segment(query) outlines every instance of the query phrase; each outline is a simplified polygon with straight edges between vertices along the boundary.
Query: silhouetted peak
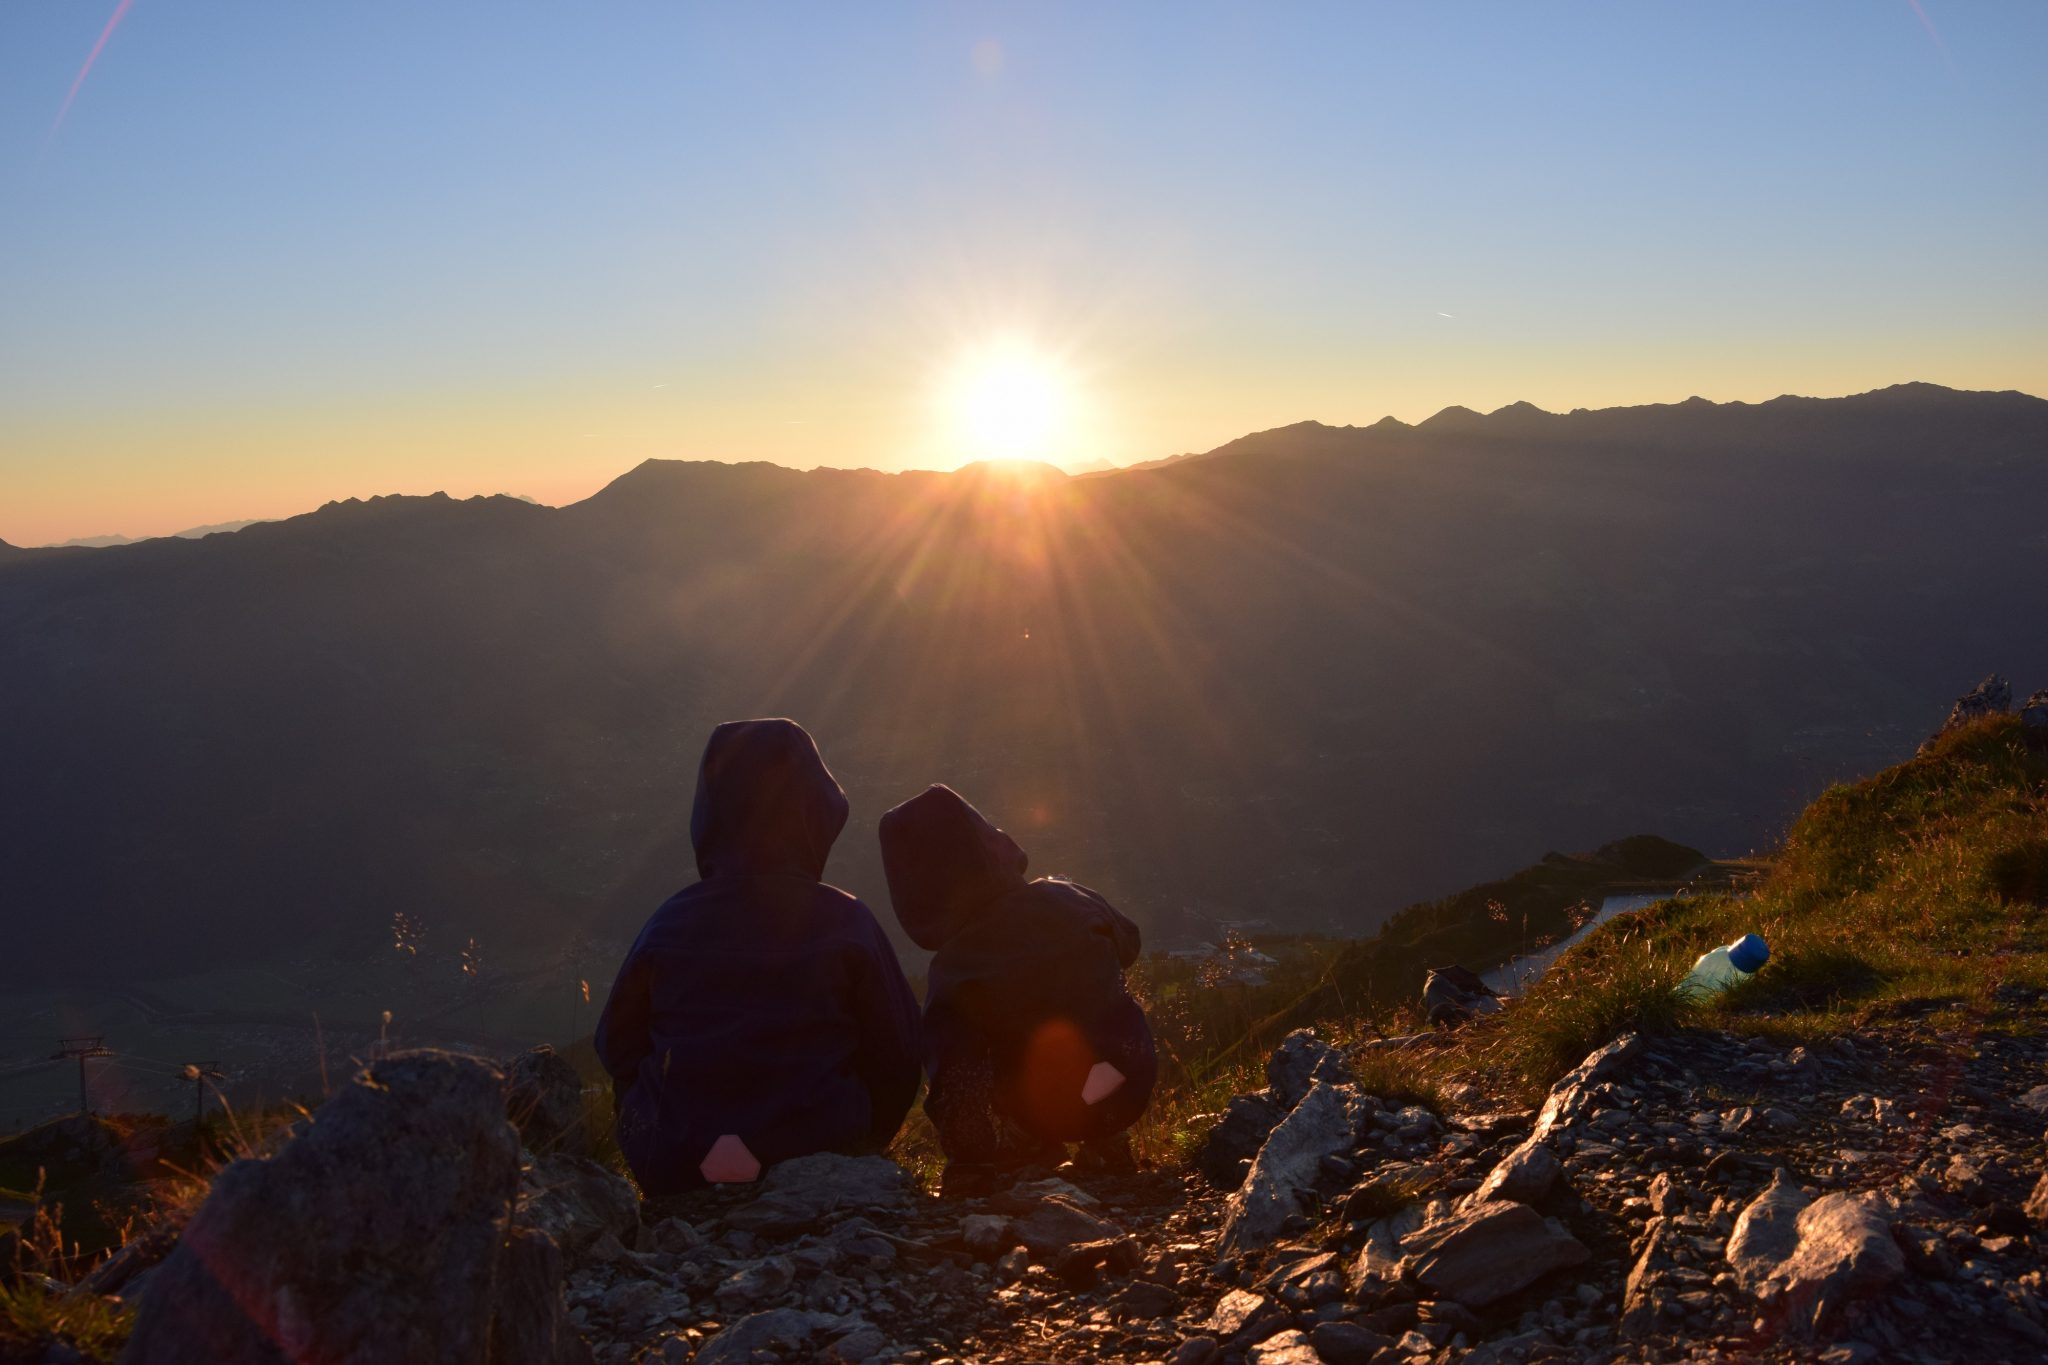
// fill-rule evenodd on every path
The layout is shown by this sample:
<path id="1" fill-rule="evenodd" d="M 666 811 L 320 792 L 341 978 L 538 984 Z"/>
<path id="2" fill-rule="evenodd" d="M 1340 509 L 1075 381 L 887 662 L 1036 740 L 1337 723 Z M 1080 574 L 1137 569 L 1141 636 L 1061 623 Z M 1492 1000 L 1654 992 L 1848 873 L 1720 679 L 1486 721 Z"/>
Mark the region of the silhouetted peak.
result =
<path id="1" fill-rule="evenodd" d="M 1489 416 L 1496 418 L 1507 417 L 1532 417 L 1547 418 L 1555 415 L 1525 400 L 1519 400 L 1496 409 Z"/>
<path id="2" fill-rule="evenodd" d="M 1471 408 L 1460 405 L 1450 405 L 1418 424 L 1418 430 L 1462 429 L 1470 427 L 1482 421 L 1482 415 Z"/>
<path id="3" fill-rule="evenodd" d="M 1404 431 L 1412 429 L 1410 425 L 1391 415 L 1386 415 L 1365 429 L 1369 431 Z"/>
<path id="4" fill-rule="evenodd" d="M 1073 477 L 1058 466 L 1044 461 L 1021 459 L 993 459 L 971 462 L 952 471 L 953 476 L 971 479 L 1001 479 L 1011 481 L 1031 481 L 1064 482 Z"/>

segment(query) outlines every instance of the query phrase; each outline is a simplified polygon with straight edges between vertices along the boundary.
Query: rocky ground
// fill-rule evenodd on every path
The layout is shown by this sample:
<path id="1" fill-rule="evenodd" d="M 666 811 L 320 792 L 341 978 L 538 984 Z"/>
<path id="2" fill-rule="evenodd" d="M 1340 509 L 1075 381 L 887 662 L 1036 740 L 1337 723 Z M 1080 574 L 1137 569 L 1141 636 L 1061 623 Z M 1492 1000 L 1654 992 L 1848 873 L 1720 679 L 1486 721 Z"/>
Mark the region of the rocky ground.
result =
<path id="1" fill-rule="evenodd" d="M 2047 1039 L 2031 1027 L 2044 1002 L 2006 987 L 2002 1027 L 1939 1031 L 1903 1018 L 1810 1048 L 1710 1031 L 1620 1039 L 1592 1054 L 1535 1109 L 1500 1106 L 1475 1084 L 1450 1084 L 1441 1111 L 1382 1102 L 1355 1084 L 1347 1059 L 1306 1031 L 1290 1036 L 1269 1059 L 1268 1086 L 1216 1115 L 1193 1170 L 1119 1175 L 1033 1171 L 985 1199 L 941 1200 L 888 1159 L 819 1155 L 773 1167 L 760 1183 L 643 1205 L 625 1180 L 574 1149 L 581 1088 L 567 1065 L 543 1051 L 501 1073 L 472 1059 L 413 1052 L 377 1064 L 269 1157 L 230 1166 L 191 1222 L 138 1241 L 79 1287 L 141 1306 L 124 1361 L 273 1361 L 273 1339 L 353 1343 L 336 1360 L 480 1359 L 499 1365 L 1125 1361 L 1198 1365 L 1717 1360 L 1931 1361 L 2048 1359 Z M 33 1359 L 75 1365 L 83 1356 L 58 1344 Z M 250 1315 L 247 1304 L 277 1304 L 277 1320 Z"/>
<path id="2" fill-rule="evenodd" d="M 1476 1087 L 1453 1087 L 1445 1116 L 1381 1104 L 1352 1085 L 1342 1057 L 1302 1033 L 1275 1052 L 1267 1091 L 1234 1100 L 1194 1171 L 1111 1178 L 1035 1172 L 995 1198 L 948 1202 L 927 1195 L 885 1160 L 819 1157 L 777 1168 L 759 1189 L 716 1191 L 573 1230 L 568 1312 L 599 1361 L 1136 1361 L 1312 1365 L 1316 1362 L 1787 1359 L 1917 1361 L 2048 1359 L 2048 1182 L 2042 1174 L 2048 1091 L 2048 1041 L 2029 1035 L 1926 1034 L 1908 1022 L 1809 1048 L 1709 1032 L 1622 1040 L 1594 1054 L 1535 1110 L 1492 1107 Z"/>

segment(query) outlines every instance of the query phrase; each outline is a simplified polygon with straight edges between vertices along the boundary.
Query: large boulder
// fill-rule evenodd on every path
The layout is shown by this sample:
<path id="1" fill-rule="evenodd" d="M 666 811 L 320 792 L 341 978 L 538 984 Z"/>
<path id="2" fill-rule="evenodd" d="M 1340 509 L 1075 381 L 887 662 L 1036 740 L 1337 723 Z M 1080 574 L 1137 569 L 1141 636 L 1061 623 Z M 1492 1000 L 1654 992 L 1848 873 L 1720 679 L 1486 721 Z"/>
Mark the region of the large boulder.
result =
<path id="1" fill-rule="evenodd" d="M 403 1052 L 376 1062 L 330 1099 L 273 1157 L 240 1159 L 219 1172 L 176 1249 L 156 1271 L 122 1360 L 130 1365 L 292 1365 L 312 1359 L 335 1365 L 419 1365 L 458 1360 L 510 1365 L 558 1365 L 557 1354 L 491 1354 L 501 1280 L 526 1282 L 547 1258 L 539 1243 L 522 1243 L 507 1267 L 508 1215 L 519 1187 L 519 1140 L 504 1111 L 502 1074 L 481 1060 L 431 1051 Z"/>
<path id="2" fill-rule="evenodd" d="M 2048 730 L 2048 688 L 2034 692 L 2029 696 L 2019 712 L 2022 724 L 2031 729 Z"/>
<path id="3" fill-rule="evenodd" d="M 1777 1271 L 1799 1245 L 1798 1218 L 1810 1202 L 1782 1167 L 1775 1172 L 1771 1184 L 1738 1214 L 1726 1247 L 1725 1256 L 1741 1288 L 1754 1292 Z"/>
<path id="4" fill-rule="evenodd" d="M 563 1291 L 563 1265 L 561 1253 L 551 1238 L 535 1229 L 510 1227 L 499 1262 L 487 1365 L 590 1365 L 591 1351 L 568 1320 Z"/>
<path id="5" fill-rule="evenodd" d="M 1470 1308 L 1480 1308 L 1516 1292 L 1557 1269 L 1578 1265 L 1589 1259 L 1589 1250 L 1554 1219 L 1546 1219 L 1524 1204 L 1496 1201 L 1455 1210 L 1413 1232 L 1403 1242 L 1408 1273 L 1438 1296 L 1451 1298 Z"/>
<path id="6" fill-rule="evenodd" d="M 506 1111 L 526 1146 L 536 1152 L 562 1151 L 577 1156 L 589 1156 L 591 1134 L 586 1120 L 582 1079 L 573 1066 L 550 1046 L 542 1044 L 512 1059 L 506 1069 Z"/>
<path id="7" fill-rule="evenodd" d="M 758 1233 L 781 1234 L 807 1228 L 840 1211 L 899 1207 L 909 1199 L 913 1186 L 912 1177 L 902 1167 L 884 1157 L 816 1153 L 778 1163 L 762 1179 L 756 1199 L 727 1215 L 727 1225 Z"/>
<path id="8" fill-rule="evenodd" d="M 1269 1057 L 1266 1069 L 1271 1101 L 1283 1111 L 1291 1111 L 1305 1098 L 1316 1083 L 1343 1085 L 1353 1082 L 1353 1075 L 1339 1050 L 1318 1038 L 1310 1029 L 1299 1029 L 1286 1036 Z"/>
<path id="9" fill-rule="evenodd" d="M 1502 1007 L 1498 994 L 1475 973 L 1459 964 L 1428 970 L 1421 1001 L 1425 1015 L 1431 1024 L 1439 1027 L 1461 1023 L 1482 1014 L 1498 1012 Z"/>
<path id="10" fill-rule="evenodd" d="M 1638 1034 L 1623 1035 L 1591 1053 L 1553 1087 L 1539 1113 L 1531 1135 L 1532 1140 L 1540 1142 L 1563 1130 L 1568 1130 L 1590 1114 L 1598 1104 L 1601 1086 L 1633 1065 L 1644 1047 Z"/>
<path id="11" fill-rule="evenodd" d="M 1957 699 L 1943 724 L 1920 748 L 1923 753 L 1942 737 L 1988 716 L 2009 713 L 2013 704 L 2010 683 L 2001 676 L 1994 674 L 1987 677 L 1974 688 Z"/>
<path id="12" fill-rule="evenodd" d="M 1905 1273 L 1905 1261 L 1877 1193 L 1832 1193 L 1809 1204 L 1781 1177 L 1742 1213 L 1727 1251 L 1740 1281 L 1785 1320 L 1789 1329 L 1805 1335 L 1820 1331 L 1849 1301 L 1879 1293 Z"/>
<path id="13" fill-rule="evenodd" d="M 1267 1139 L 1241 1188 L 1228 1199 L 1219 1247 L 1226 1254 L 1239 1254 L 1272 1243 L 1293 1216 L 1307 1211 L 1327 1176 L 1323 1159 L 1353 1150 L 1369 1127 L 1376 1103 L 1349 1084 L 1330 1084 L 1318 1081 Z"/>
<path id="14" fill-rule="evenodd" d="M 631 1184 L 614 1172 L 592 1160 L 559 1153 L 529 1157 L 525 1165 L 519 1186 L 516 1222 L 543 1231 L 565 1252 L 576 1256 L 608 1232 L 622 1242 L 630 1242 L 639 1225 L 639 1197 Z"/>
<path id="15" fill-rule="evenodd" d="M 1196 1158 L 1198 1169 L 1214 1187 L 1224 1190 L 1236 1190 L 1243 1184 L 1250 1165 L 1274 1128 L 1285 1118 L 1287 1111 L 1266 1094 L 1252 1093 L 1232 1097 L 1221 1119 L 1211 1128 Z"/>
<path id="16" fill-rule="evenodd" d="M 1544 1141 L 1530 1137 L 1502 1158 L 1466 1201 L 1471 1204 L 1502 1200 L 1526 1203 L 1538 1202 L 1549 1193 L 1562 1173 L 1561 1163 Z"/>

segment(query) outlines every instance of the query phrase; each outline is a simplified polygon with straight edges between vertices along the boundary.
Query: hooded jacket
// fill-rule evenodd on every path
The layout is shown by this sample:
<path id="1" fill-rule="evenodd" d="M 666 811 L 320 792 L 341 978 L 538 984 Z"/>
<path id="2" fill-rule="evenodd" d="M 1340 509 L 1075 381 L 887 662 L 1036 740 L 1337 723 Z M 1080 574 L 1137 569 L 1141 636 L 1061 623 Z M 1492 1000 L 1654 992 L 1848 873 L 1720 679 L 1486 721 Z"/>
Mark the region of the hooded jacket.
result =
<path id="1" fill-rule="evenodd" d="M 1139 929 L 1091 889 L 1060 878 L 1026 879 L 1026 852 L 951 789 L 937 784 L 883 816 L 879 837 L 894 910 L 904 930 L 919 946 L 932 950 L 925 1015 L 927 1055 L 934 1068 L 967 1035 L 986 1044 L 1000 1091 L 1014 1090 L 1020 1069 L 1049 1028 L 1073 1027 L 1099 1057 L 1130 1057 L 1137 1046 L 1148 1060 L 1152 1049 L 1142 1013 L 1124 986 L 1123 970 L 1135 962 L 1140 948 Z"/>
<path id="2" fill-rule="evenodd" d="M 846 799 L 805 730 L 787 719 L 730 722 L 716 727 L 702 756 L 690 830 L 700 879 L 657 908 L 626 957 L 603 1011 L 594 1044 L 615 1085 L 620 1145 L 646 1193 L 661 1194 L 703 1185 L 701 1165 L 715 1142 L 734 1135 L 761 1166 L 816 1151 L 877 1149 L 893 1138 L 916 1092 L 919 1069 L 919 1014 L 894 952 L 867 906 L 819 879 L 849 812 Z"/>

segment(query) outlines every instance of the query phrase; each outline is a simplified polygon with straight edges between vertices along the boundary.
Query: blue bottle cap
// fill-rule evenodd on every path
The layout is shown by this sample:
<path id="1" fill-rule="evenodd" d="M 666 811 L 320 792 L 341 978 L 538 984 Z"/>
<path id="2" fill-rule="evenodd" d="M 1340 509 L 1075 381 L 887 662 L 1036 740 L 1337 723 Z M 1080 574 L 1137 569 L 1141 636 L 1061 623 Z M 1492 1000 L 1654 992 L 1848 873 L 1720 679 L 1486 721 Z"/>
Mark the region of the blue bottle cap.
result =
<path id="1" fill-rule="evenodd" d="M 1754 973 L 1766 963 L 1770 956 L 1768 946 L 1762 938 L 1752 932 L 1728 946 L 1730 964 L 1744 973 Z"/>

